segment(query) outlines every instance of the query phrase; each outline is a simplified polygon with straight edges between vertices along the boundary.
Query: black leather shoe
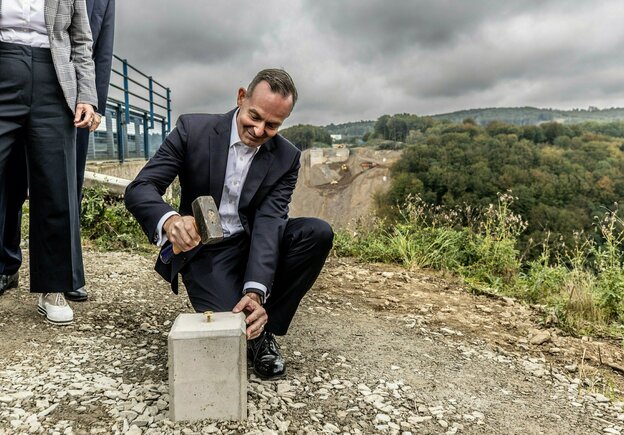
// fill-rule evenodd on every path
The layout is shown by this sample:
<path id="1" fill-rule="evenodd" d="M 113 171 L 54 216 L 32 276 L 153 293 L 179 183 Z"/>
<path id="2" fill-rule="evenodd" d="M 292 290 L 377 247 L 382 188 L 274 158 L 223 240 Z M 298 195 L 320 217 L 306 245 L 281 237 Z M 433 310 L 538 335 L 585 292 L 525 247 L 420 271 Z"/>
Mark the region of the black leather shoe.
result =
<path id="1" fill-rule="evenodd" d="M 281 355 L 280 351 L 274 336 L 268 332 L 264 332 L 258 338 L 248 341 L 247 346 L 248 357 L 252 364 L 254 373 L 261 378 L 268 380 L 278 379 L 284 377 L 286 373 L 285 361 Z"/>
<path id="2" fill-rule="evenodd" d="M 86 301 L 88 299 L 88 295 L 86 290 L 84 286 L 80 288 L 72 291 L 63 292 L 66 299 L 71 301 L 78 302 Z"/>
<path id="3" fill-rule="evenodd" d="M 19 272 L 9 275 L 0 274 L 0 295 L 4 293 L 4 291 L 12 288 L 16 288 L 18 286 L 19 278 Z"/>

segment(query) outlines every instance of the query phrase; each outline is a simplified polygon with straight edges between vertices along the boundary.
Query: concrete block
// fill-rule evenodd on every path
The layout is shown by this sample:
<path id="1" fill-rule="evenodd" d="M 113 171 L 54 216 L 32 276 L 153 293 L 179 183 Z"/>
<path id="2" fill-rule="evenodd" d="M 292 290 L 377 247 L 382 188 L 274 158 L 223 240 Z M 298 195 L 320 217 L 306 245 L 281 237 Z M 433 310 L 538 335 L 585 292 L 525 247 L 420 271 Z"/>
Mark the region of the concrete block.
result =
<path id="1" fill-rule="evenodd" d="M 245 322 L 245 315 L 241 313 L 222 312 L 213 314 L 212 321 L 208 322 L 203 314 L 180 314 L 175 321 L 168 337 L 168 352 L 170 403 L 171 420 L 176 421 L 185 420 L 190 421 L 202 419 L 243 420 L 247 418 L 247 376 Z"/>

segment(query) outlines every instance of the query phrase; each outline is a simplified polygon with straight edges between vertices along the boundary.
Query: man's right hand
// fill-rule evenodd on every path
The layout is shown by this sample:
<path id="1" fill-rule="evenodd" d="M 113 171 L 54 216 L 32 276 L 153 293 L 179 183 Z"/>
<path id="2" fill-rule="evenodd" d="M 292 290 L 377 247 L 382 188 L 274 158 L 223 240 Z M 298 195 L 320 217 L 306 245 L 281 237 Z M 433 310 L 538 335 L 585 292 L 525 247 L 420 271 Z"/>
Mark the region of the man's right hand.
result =
<path id="1" fill-rule="evenodd" d="M 187 216 L 173 215 L 164 222 L 163 229 L 167 235 L 167 239 L 172 243 L 175 253 L 188 251 L 198 246 L 201 241 L 201 237 L 198 232 L 195 221 L 194 216 Z"/>

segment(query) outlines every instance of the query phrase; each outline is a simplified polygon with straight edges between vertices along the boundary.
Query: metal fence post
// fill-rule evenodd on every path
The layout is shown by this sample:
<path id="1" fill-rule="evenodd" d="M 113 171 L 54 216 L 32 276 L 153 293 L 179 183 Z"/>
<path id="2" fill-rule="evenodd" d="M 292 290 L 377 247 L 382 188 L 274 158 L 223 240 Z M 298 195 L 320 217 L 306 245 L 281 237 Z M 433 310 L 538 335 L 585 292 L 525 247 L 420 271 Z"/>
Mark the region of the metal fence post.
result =
<path id="1" fill-rule="evenodd" d="M 167 131 L 171 131 L 171 93 L 170 88 L 166 88 L 167 100 Z M 163 139 L 164 141 L 164 137 L 163 135 Z"/>
<path id="2" fill-rule="evenodd" d="M 124 163 L 124 144 L 125 140 L 124 123 L 121 116 L 122 111 L 121 104 L 117 104 L 116 109 L 117 134 L 117 136 L 118 159 L 120 163 Z"/>
<path id="3" fill-rule="evenodd" d="M 149 78 L 149 100 L 150 120 L 150 129 L 154 129 L 154 114 L 153 87 L 153 80 L 151 75 Z"/>
<path id="4" fill-rule="evenodd" d="M 146 161 L 147 159 L 148 161 L 149 157 L 150 139 L 148 129 L 148 119 L 147 114 L 144 114 L 143 119 L 143 123 L 144 145 L 144 155 Z"/>
<path id="5" fill-rule="evenodd" d="M 129 124 L 129 93 L 128 70 L 128 64 L 126 58 L 123 61 L 123 75 L 124 91 L 125 113 L 125 124 Z"/>

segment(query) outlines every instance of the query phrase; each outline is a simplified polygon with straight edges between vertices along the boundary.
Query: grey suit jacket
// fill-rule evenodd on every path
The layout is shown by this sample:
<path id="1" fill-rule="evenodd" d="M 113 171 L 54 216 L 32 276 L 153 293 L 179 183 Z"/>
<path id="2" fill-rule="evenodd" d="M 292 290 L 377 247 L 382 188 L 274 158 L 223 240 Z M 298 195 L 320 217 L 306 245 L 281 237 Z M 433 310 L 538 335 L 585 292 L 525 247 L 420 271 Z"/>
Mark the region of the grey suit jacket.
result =
<path id="1" fill-rule="evenodd" d="M 71 110 L 75 111 L 76 103 L 88 103 L 97 108 L 98 104 L 95 82 L 95 71 L 92 56 L 92 40 L 85 0 L 45 0 L 44 15 L 50 43 L 50 48 L 58 80 L 62 89 L 67 103 Z"/>

